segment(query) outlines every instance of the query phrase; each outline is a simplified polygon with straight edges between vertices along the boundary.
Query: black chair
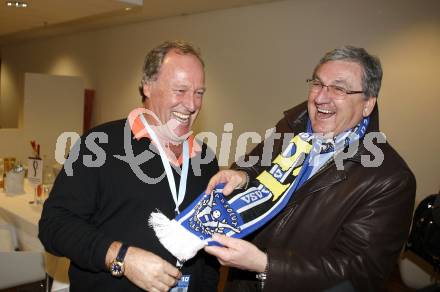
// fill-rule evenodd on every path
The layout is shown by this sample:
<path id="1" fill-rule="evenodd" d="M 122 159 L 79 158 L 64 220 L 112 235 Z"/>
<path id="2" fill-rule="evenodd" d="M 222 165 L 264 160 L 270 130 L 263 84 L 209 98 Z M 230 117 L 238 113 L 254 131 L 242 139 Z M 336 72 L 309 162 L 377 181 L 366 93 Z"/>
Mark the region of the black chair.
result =
<path id="1" fill-rule="evenodd" d="M 428 196 L 420 202 L 415 211 L 410 235 L 406 244 L 405 249 L 406 252 L 411 252 L 424 261 L 432 267 L 432 279 L 438 279 L 440 270 L 440 193 L 438 194 L 433 194 Z M 427 292 L 440 291 L 439 283 L 438 282 L 418 290 L 420 292 Z"/>

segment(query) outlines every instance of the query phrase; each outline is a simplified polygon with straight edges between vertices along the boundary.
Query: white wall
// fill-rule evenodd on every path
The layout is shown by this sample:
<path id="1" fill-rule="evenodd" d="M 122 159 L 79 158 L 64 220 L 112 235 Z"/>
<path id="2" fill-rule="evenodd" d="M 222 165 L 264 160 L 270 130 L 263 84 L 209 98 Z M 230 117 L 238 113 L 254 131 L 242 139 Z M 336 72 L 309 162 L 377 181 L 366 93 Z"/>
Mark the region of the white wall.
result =
<path id="1" fill-rule="evenodd" d="M 372 53 L 381 57 L 384 69 L 383 88 L 379 99 L 382 129 L 387 135 L 388 139 L 406 160 L 415 173 L 418 181 L 418 194 L 422 196 L 438 191 L 440 187 L 439 167 L 440 139 L 437 134 L 439 125 L 437 112 L 440 88 L 438 80 L 440 64 L 440 0 L 373 0 L 369 1 L 357 0 L 296 0 L 278 2 L 193 15 L 169 18 L 42 40 L 4 46 L 2 50 L 2 75 L 10 81 L 6 85 L 2 80 L 1 93 L 9 91 L 18 96 L 23 72 L 42 72 L 52 74 L 83 76 L 86 87 L 96 89 L 93 123 L 97 124 L 110 120 L 125 117 L 131 109 L 140 105 L 137 88 L 144 56 L 154 45 L 168 39 L 187 39 L 201 47 L 206 64 L 208 90 L 197 126 L 198 130 L 213 131 L 220 137 L 225 122 L 235 123 L 234 133 L 256 131 L 262 134 L 281 117 L 282 111 L 304 100 L 306 96 L 305 79 L 309 77 L 314 66 L 323 53 L 338 46 L 349 44 L 365 47 Z"/>
<path id="2" fill-rule="evenodd" d="M 41 146 L 40 156 L 51 166 L 55 161 L 55 155 L 56 141 L 59 135 L 65 131 L 73 131 L 78 133 L 82 131 L 83 117 L 84 81 L 79 77 L 45 75 L 47 74 L 26 73 L 24 76 L 24 126 L 17 129 L 4 129 L 0 130 L 0 157 L 15 157 L 24 164 L 27 164 L 27 158 L 33 154 L 30 141 L 34 140 Z M 64 148 L 60 149 L 64 155 Z"/>

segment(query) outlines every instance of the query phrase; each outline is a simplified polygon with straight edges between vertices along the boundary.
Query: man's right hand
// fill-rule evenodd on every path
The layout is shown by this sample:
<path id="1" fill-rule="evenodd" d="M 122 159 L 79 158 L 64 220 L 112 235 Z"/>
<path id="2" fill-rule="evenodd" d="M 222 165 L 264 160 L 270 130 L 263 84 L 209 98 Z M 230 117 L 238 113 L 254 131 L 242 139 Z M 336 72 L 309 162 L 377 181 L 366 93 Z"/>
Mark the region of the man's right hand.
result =
<path id="1" fill-rule="evenodd" d="M 175 286 L 182 275 L 178 269 L 160 257 L 152 253 L 142 249 L 134 247 L 129 247 L 124 261 L 125 265 L 125 271 L 124 275 L 133 283 L 139 287 L 147 291 L 168 291 Z"/>
<path id="2" fill-rule="evenodd" d="M 243 171 L 231 170 L 221 170 L 211 178 L 205 191 L 205 193 L 211 193 L 217 184 L 221 183 L 225 183 L 223 190 L 223 194 L 226 196 L 230 194 L 237 188 L 244 187 L 248 182 L 248 178 L 247 174 Z"/>

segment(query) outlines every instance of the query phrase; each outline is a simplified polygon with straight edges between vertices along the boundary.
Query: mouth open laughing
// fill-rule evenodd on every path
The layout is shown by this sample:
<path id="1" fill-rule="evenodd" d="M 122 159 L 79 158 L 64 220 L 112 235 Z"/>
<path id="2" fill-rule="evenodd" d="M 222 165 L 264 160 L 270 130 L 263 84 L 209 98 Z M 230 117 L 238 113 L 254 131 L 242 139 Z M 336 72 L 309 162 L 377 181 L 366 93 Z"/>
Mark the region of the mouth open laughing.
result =
<path id="1" fill-rule="evenodd" d="M 317 107 L 317 117 L 320 119 L 327 119 L 333 116 L 336 112 L 333 110 L 326 109 Z"/>

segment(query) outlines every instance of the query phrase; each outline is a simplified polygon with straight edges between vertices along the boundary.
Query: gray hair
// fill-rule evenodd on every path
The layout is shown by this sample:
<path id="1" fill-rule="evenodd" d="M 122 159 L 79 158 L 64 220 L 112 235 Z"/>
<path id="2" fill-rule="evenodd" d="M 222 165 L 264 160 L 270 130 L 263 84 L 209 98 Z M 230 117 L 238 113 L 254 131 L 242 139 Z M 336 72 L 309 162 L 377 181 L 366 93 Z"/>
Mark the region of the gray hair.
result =
<path id="1" fill-rule="evenodd" d="M 142 78 L 139 87 L 139 91 L 142 98 L 143 103 L 147 97 L 143 92 L 143 86 L 149 81 L 156 81 L 159 71 L 164 59 L 168 52 L 173 51 L 179 54 L 186 55 L 190 54 L 198 58 L 204 68 L 204 63 L 201 57 L 200 50 L 189 43 L 185 41 L 165 41 L 165 42 L 154 48 L 147 54 L 144 61 Z"/>
<path id="2" fill-rule="evenodd" d="M 319 63 L 315 68 L 313 73 L 313 77 L 315 77 L 317 71 L 320 66 L 325 63 L 329 61 L 342 60 L 358 63 L 363 68 L 362 89 L 366 97 L 378 97 L 381 85 L 382 77 L 383 74 L 381 64 L 379 58 L 375 56 L 369 54 L 364 48 L 360 48 L 352 46 L 344 46 L 326 53 L 322 58 Z"/>

